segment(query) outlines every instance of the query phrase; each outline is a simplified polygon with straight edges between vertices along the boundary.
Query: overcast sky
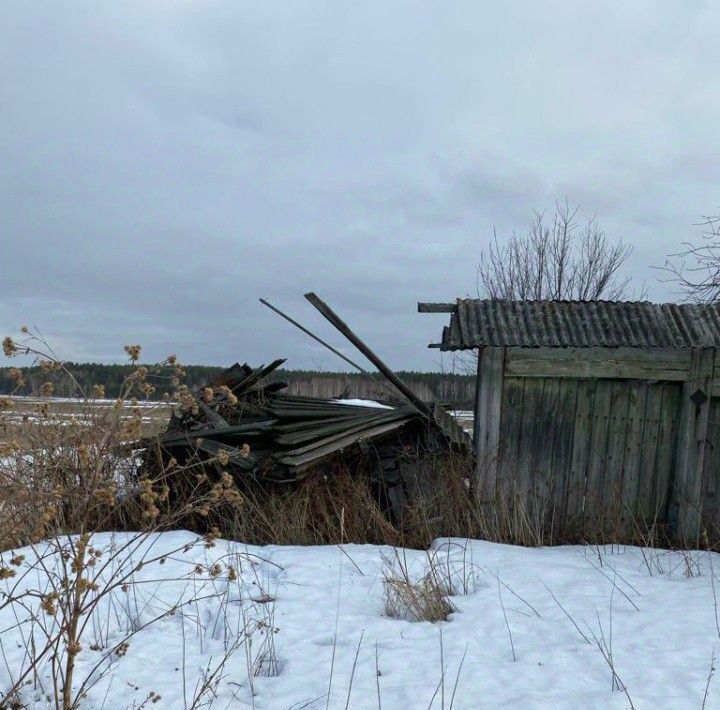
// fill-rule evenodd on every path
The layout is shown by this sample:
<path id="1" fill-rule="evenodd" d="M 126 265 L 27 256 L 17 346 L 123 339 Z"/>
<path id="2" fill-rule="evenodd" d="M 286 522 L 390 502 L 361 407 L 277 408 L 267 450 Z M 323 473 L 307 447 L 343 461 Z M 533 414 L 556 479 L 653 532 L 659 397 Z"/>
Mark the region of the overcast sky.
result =
<path id="1" fill-rule="evenodd" d="M 315 289 L 395 368 L 434 369 L 439 357 L 425 345 L 437 339 L 446 317 L 416 314 L 417 300 L 449 300 L 475 292 L 475 265 L 495 226 L 502 233 L 525 226 L 533 211 L 566 196 L 598 219 L 610 237 L 622 237 L 635 247 L 627 269 L 655 301 L 674 297 L 650 267 L 699 233 L 699 217 L 720 207 L 720 15 L 717 3 L 682 0 L 675 2 L 363 2 L 151 0 L 79 3 L 42 1 L 4 3 L 0 27 L 0 334 L 12 333 L 24 322 L 41 328 L 66 359 L 111 361 L 121 358 L 124 343 L 141 342 L 150 361 L 175 351 L 185 362 L 227 364 L 239 359 L 259 364 L 284 354 L 292 366 L 337 369 L 340 363 L 257 303 L 262 295 L 338 344 L 343 342 L 301 297 Z"/>

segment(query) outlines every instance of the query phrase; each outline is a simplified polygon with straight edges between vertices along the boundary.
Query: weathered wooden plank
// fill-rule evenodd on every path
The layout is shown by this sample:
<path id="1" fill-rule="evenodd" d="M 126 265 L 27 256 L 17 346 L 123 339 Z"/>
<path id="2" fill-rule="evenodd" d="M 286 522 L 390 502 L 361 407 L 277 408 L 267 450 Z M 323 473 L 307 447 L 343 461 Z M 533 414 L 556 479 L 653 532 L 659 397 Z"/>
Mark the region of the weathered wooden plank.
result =
<path id="1" fill-rule="evenodd" d="M 552 458 L 550 464 L 550 488 L 548 497 L 550 514 L 553 528 L 564 526 L 567 503 L 568 482 L 572 459 L 572 451 L 577 405 L 579 380 L 559 380 L 559 389 L 552 446 Z"/>
<path id="2" fill-rule="evenodd" d="M 520 452 L 515 480 L 516 498 L 519 506 L 528 512 L 531 503 L 530 499 L 537 470 L 537 453 L 539 448 L 540 436 L 543 429 L 542 423 L 547 414 L 543 408 L 543 391 L 547 380 L 540 379 L 524 378 L 523 409 L 520 430 Z"/>
<path id="3" fill-rule="evenodd" d="M 703 518 L 703 525 L 707 526 L 712 534 L 716 534 L 720 529 L 720 397 L 711 399 L 710 405 L 707 440 L 707 449 L 704 462 L 703 485 L 703 498 L 706 509 Z"/>
<path id="4" fill-rule="evenodd" d="M 565 519 L 571 525 L 581 527 L 582 523 L 590 452 L 596 380 L 579 380 L 577 387 L 577 395 L 572 442 L 571 458 L 567 484 Z"/>
<path id="5" fill-rule="evenodd" d="M 692 350 L 673 348 L 593 347 L 585 348 L 576 347 L 560 348 L 535 348 L 507 347 L 507 363 L 536 360 L 563 361 L 583 360 L 590 362 L 602 362 L 607 360 L 650 363 L 659 362 L 665 362 L 674 369 L 690 368 Z"/>
<path id="6" fill-rule="evenodd" d="M 349 327 L 328 305 L 313 292 L 308 292 L 304 297 L 340 332 L 359 350 L 400 393 L 420 413 L 431 419 L 432 415 L 427 406 L 374 352 Z"/>
<path id="7" fill-rule="evenodd" d="M 498 460 L 497 485 L 500 506 L 506 508 L 510 506 L 516 491 L 517 464 L 520 458 L 521 446 L 521 431 L 524 409 L 524 386 L 525 382 L 523 378 L 505 378 L 503 385 L 503 403 L 501 417 L 499 454 Z"/>
<path id="8" fill-rule="evenodd" d="M 672 349 L 594 348 L 540 349 L 508 348 L 506 359 L 506 374 L 514 376 L 541 377 L 602 378 L 683 381 L 689 377 L 690 355 L 688 350 Z"/>
<path id="9" fill-rule="evenodd" d="M 495 499 L 497 476 L 497 466 L 499 453 L 505 348 L 485 347 L 479 351 L 476 391 L 474 431 L 474 441 L 476 457 L 476 477 L 478 494 L 483 502 Z"/>
<path id="10" fill-rule="evenodd" d="M 680 541 L 685 544 L 692 544 L 699 538 L 702 510 L 702 484 L 710 405 L 711 387 L 714 367 L 715 353 L 714 348 L 693 349 L 691 365 L 691 377 L 683 384 L 682 397 L 680 435 L 678 443 L 676 474 L 674 492 L 674 503 L 677 507 L 678 523 L 677 531 Z"/>
<path id="11" fill-rule="evenodd" d="M 457 305 L 453 303 L 422 302 L 418 302 L 417 307 L 418 313 L 451 313 L 457 311 Z"/>
<path id="12" fill-rule="evenodd" d="M 653 482 L 651 502 L 653 506 L 652 510 L 658 521 L 667 522 L 671 498 L 671 491 L 676 473 L 676 464 L 679 432 L 680 426 L 680 411 L 682 396 L 682 385 L 675 383 L 665 383 L 663 387 L 662 402 L 656 460 L 656 469 Z"/>
<path id="13" fill-rule="evenodd" d="M 614 526 L 619 522 L 622 505 L 622 483 L 626 436 L 628 429 L 628 413 L 630 394 L 627 382 L 613 380 L 611 384 L 612 389 L 610 402 L 607 452 L 603 486 L 602 507 L 603 519 L 605 523 Z"/>
<path id="14" fill-rule="evenodd" d="M 585 524 L 592 525 L 602 517 L 603 489 L 606 471 L 606 463 L 608 440 L 608 434 L 610 427 L 610 414 L 612 387 L 612 381 L 598 380 L 596 386 L 590 432 L 589 455 L 587 469 L 587 477 L 583 515 Z"/>
<path id="15" fill-rule="evenodd" d="M 317 448 L 310 449 L 306 447 L 282 455 L 277 458 L 277 462 L 290 466 L 301 468 L 313 463 L 324 456 L 340 450 L 347 446 L 355 445 L 361 440 L 354 434 L 343 437 L 334 437 L 326 444 L 317 442 Z M 377 426 L 366 431 L 363 438 L 371 439 L 394 430 L 402 426 L 402 421 Z"/>
<path id="16" fill-rule="evenodd" d="M 531 506 L 538 520 L 550 513 L 553 503 L 551 499 L 553 452 L 558 440 L 562 414 L 559 410 L 560 385 L 561 379 L 549 379 L 544 382 L 541 414 L 537 422 L 537 431 L 534 444 L 532 494 Z"/>
<path id="17" fill-rule="evenodd" d="M 627 427 L 622 468 L 622 481 L 620 489 L 621 508 L 620 513 L 620 524 L 625 535 L 631 535 L 633 532 L 639 482 L 640 469 L 644 447 L 643 439 L 646 425 L 646 408 L 649 389 L 653 386 L 646 382 L 632 381 L 627 383 L 628 392 Z"/>
<path id="18" fill-rule="evenodd" d="M 638 484 L 636 494 L 635 517 L 641 528 L 640 533 L 645 534 L 644 526 L 659 518 L 658 502 L 653 498 L 653 491 L 655 479 L 658 474 L 657 454 L 659 438 L 664 387 L 662 384 L 650 384 L 647 389 L 643 431 L 638 474 Z"/>

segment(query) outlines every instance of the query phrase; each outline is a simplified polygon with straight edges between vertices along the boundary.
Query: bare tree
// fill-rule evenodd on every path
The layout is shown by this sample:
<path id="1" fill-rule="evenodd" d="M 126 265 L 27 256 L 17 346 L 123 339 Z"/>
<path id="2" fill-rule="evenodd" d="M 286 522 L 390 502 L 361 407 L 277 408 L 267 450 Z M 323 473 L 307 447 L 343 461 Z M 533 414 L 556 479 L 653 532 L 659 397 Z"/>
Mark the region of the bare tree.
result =
<path id="1" fill-rule="evenodd" d="M 701 225 L 705 228 L 702 237 L 703 241 L 695 244 L 685 242 L 683 250 L 670 256 L 663 269 L 669 276 L 669 280 L 678 284 L 684 295 L 690 300 L 708 303 L 716 303 L 720 301 L 720 216 L 704 216 Z"/>
<path id="2" fill-rule="evenodd" d="M 621 240 L 612 245 L 594 217 L 581 224 L 577 219 L 579 208 L 566 203 L 556 203 L 554 215 L 548 220 L 542 212 L 536 211 L 528 231 L 523 234 L 511 233 L 506 240 L 500 241 L 496 231 L 488 249 L 483 251 L 477 269 L 477 288 L 479 297 L 520 300 L 562 299 L 573 300 L 619 300 L 629 297 L 630 278 L 621 276 L 620 270 L 633 249 Z"/>

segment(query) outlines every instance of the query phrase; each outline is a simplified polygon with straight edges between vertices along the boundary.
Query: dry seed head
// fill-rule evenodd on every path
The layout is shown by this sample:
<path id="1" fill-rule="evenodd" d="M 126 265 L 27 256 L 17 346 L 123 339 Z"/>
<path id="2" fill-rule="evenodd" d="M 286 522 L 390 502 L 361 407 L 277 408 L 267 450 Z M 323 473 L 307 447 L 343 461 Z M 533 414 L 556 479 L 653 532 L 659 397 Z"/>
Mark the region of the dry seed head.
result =
<path id="1" fill-rule="evenodd" d="M 88 446 L 85 444 L 80 444 L 77 448 L 78 455 L 79 461 L 82 466 L 87 466 L 89 462 L 90 458 L 90 452 Z"/>
<path id="2" fill-rule="evenodd" d="M 89 591 L 98 591 L 99 588 L 97 583 L 95 581 L 85 578 L 80 578 L 77 583 L 78 592 L 83 593 Z"/>
<path id="3" fill-rule="evenodd" d="M 124 346 L 124 349 L 127 354 L 132 362 L 136 362 L 140 357 L 142 347 L 138 344 L 134 345 L 128 345 Z"/>
<path id="4" fill-rule="evenodd" d="M 10 456 L 19 452 L 20 450 L 20 444 L 16 439 L 12 439 L 6 442 L 0 442 L 0 456 Z"/>
<path id="5" fill-rule="evenodd" d="M 220 531 L 217 527 L 213 527 L 211 530 L 203 535 L 204 547 L 207 548 L 211 548 L 215 546 L 215 540 L 220 537 Z"/>
<path id="6" fill-rule="evenodd" d="M 143 510 L 142 517 L 149 520 L 153 520 L 157 518 L 160 514 L 159 509 L 154 505 L 149 505 Z"/>
<path id="7" fill-rule="evenodd" d="M 243 502 L 243 498 L 239 491 L 235 488 L 231 488 L 224 491 L 223 498 L 224 501 L 232 506 L 240 506 Z"/>
<path id="8" fill-rule="evenodd" d="M 100 384 L 94 384 L 92 390 L 94 399 L 100 399 L 105 397 L 105 386 Z"/>
<path id="9" fill-rule="evenodd" d="M 23 373 L 20 369 L 13 367 L 8 370 L 8 376 L 18 387 L 24 385 L 25 381 Z"/>
<path id="10" fill-rule="evenodd" d="M 10 336 L 6 336 L 3 340 L 3 351 L 5 356 L 10 357 L 14 356 L 17 351 L 17 347 L 13 340 Z"/>
<path id="11" fill-rule="evenodd" d="M 45 613 L 50 616 L 54 616 L 57 612 L 57 608 L 56 604 L 58 597 L 58 593 L 54 592 L 47 595 L 44 595 L 41 599 L 40 606 Z"/>
<path id="12" fill-rule="evenodd" d="M 214 398 L 214 392 L 213 388 L 208 386 L 208 387 L 203 388 L 203 398 L 206 403 L 212 402 Z"/>
<path id="13" fill-rule="evenodd" d="M 236 405 L 238 400 L 236 396 L 228 386 L 223 385 L 218 388 L 218 393 L 222 395 L 227 401 L 231 405 Z"/>
<path id="14" fill-rule="evenodd" d="M 54 391 L 54 387 L 53 383 L 48 381 L 44 383 L 41 387 L 40 391 L 42 396 L 47 397 L 52 397 Z"/>

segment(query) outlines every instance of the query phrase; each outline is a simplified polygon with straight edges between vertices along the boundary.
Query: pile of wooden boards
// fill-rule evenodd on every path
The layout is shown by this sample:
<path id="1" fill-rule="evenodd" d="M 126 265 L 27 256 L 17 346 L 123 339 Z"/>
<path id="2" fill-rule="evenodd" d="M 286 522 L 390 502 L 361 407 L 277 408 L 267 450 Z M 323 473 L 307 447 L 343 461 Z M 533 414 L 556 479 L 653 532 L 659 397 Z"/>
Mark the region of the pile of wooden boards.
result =
<path id="1" fill-rule="evenodd" d="M 286 361 L 280 359 L 259 368 L 235 364 L 213 381 L 191 393 L 192 398 L 171 420 L 167 430 L 159 439 L 159 449 L 164 459 L 174 458 L 181 463 L 197 457 L 222 461 L 224 469 L 232 473 L 238 481 L 244 477 L 273 481 L 296 481 L 313 467 L 333 457 L 358 455 L 366 457 L 372 454 L 380 469 L 386 471 L 402 451 L 419 455 L 429 450 L 448 448 L 470 452 L 473 444 L 458 422 L 438 404 L 422 402 L 393 371 L 362 341 L 332 309 L 315 294 L 305 294 L 311 304 L 377 368 L 378 373 L 370 373 L 266 301 L 262 302 L 305 333 L 391 392 L 394 406 L 359 406 L 334 400 L 284 394 L 285 383 L 267 380 L 268 376 Z"/>
<path id="2" fill-rule="evenodd" d="M 185 462 L 192 456 L 228 459 L 226 469 L 236 476 L 250 476 L 283 481 L 296 480 L 314 465 L 333 456 L 370 443 L 400 437 L 406 445 L 422 443 L 425 426 L 421 415 L 411 406 L 386 407 L 349 405 L 339 401 L 284 394 L 285 382 L 266 382 L 266 377 L 285 361 L 277 360 L 268 366 L 256 368 L 235 364 L 214 381 L 193 392 L 195 405 L 173 416 L 166 432 L 158 438 L 165 455 Z"/>

